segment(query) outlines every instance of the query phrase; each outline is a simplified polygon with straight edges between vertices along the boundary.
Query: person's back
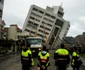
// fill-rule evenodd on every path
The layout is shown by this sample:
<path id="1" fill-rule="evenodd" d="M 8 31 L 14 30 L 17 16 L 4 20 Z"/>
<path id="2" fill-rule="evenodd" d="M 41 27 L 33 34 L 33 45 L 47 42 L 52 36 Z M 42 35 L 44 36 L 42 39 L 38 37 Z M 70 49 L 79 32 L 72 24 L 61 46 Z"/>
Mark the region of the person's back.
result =
<path id="1" fill-rule="evenodd" d="M 47 51 L 45 46 L 44 45 L 42 52 L 41 50 L 38 54 L 38 68 L 39 66 L 40 70 L 44 70 L 42 69 L 47 70 L 47 68 L 49 65 L 49 57 L 50 55 Z"/>
<path id="2" fill-rule="evenodd" d="M 79 70 L 80 66 L 82 63 L 82 62 L 79 55 L 78 56 L 77 52 L 73 51 L 72 56 L 71 65 L 73 68 L 73 70 Z"/>
<path id="3" fill-rule="evenodd" d="M 25 70 L 29 70 L 30 66 L 34 65 L 33 58 L 32 57 L 32 53 L 30 49 L 29 50 L 27 45 L 26 47 L 23 48 L 21 53 L 21 57 L 22 69 Z M 30 45 L 29 46 L 30 48 Z"/>
<path id="4" fill-rule="evenodd" d="M 66 70 L 66 68 L 70 61 L 69 53 L 68 50 L 64 49 L 64 44 L 61 44 L 61 48 L 57 50 L 56 51 L 54 54 L 55 64 L 58 68 L 58 70 L 63 70 L 61 69 Z"/>

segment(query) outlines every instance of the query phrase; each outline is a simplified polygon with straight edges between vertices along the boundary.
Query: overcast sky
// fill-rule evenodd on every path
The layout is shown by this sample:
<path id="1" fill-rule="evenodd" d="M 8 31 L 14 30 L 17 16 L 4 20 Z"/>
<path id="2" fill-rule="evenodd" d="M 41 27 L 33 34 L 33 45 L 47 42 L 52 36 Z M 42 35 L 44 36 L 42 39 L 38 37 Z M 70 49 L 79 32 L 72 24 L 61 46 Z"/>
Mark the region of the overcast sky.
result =
<path id="1" fill-rule="evenodd" d="M 34 4 L 40 7 L 45 9 L 47 7 L 45 6 L 50 6 L 50 7 L 54 6 L 58 6 L 62 4 L 63 10 L 64 8 L 64 13 L 65 13 L 63 18 L 68 21 L 69 21 L 71 26 L 67 35 L 67 36 L 71 36 L 75 37 L 75 36 L 83 33 L 84 31 L 85 33 L 85 0 L 5 0 L 4 3 L 3 18 L 3 19 L 5 22 L 7 27 L 8 27 L 12 24 L 17 24 L 22 30 L 23 25 L 25 20 L 30 7 L 30 6 Z"/>

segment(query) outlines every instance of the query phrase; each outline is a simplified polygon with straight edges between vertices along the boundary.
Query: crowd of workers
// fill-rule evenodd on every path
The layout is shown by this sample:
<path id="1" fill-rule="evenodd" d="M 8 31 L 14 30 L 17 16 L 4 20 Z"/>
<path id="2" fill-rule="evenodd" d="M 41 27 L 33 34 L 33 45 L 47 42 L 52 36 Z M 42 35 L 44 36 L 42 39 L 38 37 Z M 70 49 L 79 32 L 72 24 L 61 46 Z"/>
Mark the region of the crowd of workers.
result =
<path id="1" fill-rule="evenodd" d="M 54 54 L 54 58 L 55 62 L 56 70 L 67 70 L 68 66 L 69 67 L 71 61 L 71 65 L 73 69 L 74 70 L 79 70 L 80 66 L 82 63 L 82 62 L 80 58 L 79 54 L 76 53 L 75 48 L 72 54 L 72 58 L 71 58 L 68 50 L 64 48 L 66 47 L 65 46 L 63 42 L 61 45 L 61 48 L 57 49 Z M 22 70 L 30 70 L 30 67 L 34 66 L 34 59 L 33 61 L 32 53 L 30 49 L 30 44 L 26 44 L 28 45 L 22 49 L 21 56 Z M 43 47 L 42 52 L 41 50 L 38 54 L 38 62 L 37 67 L 38 65 L 38 70 L 47 70 L 48 66 L 50 66 L 50 62 L 49 61 L 50 55 L 48 51 L 47 50 L 45 45 L 43 45 Z"/>

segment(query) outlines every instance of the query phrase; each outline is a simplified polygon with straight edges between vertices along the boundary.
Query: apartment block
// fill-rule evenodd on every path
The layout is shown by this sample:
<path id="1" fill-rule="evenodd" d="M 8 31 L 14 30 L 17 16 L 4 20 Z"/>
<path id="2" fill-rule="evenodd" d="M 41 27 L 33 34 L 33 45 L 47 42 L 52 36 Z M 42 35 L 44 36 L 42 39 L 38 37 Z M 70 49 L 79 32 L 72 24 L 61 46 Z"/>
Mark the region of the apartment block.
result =
<path id="1" fill-rule="evenodd" d="M 32 36 L 36 36 L 35 35 L 42 37 L 44 41 L 48 40 L 48 43 L 52 45 L 56 39 L 56 38 L 60 37 L 61 39 L 62 41 L 62 39 L 66 34 L 68 32 L 67 29 L 69 29 L 69 22 L 63 19 L 64 11 L 63 13 L 63 8 L 60 6 L 55 6 L 51 7 L 47 6 L 46 9 L 41 8 L 35 5 L 31 5 L 30 9 L 28 13 L 25 21 L 23 27 L 23 31 L 27 31 L 27 32 L 31 33 Z M 64 30 L 64 34 L 63 32 Z"/>
<path id="2" fill-rule="evenodd" d="M 2 39 L 3 35 L 3 27 L 4 25 L 2 20 L 3 10 L 4 0 L 0 0 L 0 39 Z"/>

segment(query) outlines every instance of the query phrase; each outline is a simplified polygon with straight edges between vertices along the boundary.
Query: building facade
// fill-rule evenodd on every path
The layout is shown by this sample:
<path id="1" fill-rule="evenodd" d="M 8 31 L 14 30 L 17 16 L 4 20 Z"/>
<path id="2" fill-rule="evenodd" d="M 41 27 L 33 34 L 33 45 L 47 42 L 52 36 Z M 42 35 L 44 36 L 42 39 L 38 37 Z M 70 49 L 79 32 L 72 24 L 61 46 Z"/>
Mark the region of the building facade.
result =
<path id="1" fill-rule="evenodd" d="M 5 35 L 4 33 L 5 37 L 6 38 L 10 40 L 11 39 L 16 41 L 17 40 L 22 39 L 27 36 L 29 36 L 29 33 L 27 32 L 22 32 L 22 30 L 16 25 L 18 24 L 11 24 L 10 27 L 5 27 Z"/>
<path id="2" fill-rule="evenodd" d="M 0 24 L 0 39 L 4 39 L 4 32 L 5 34 L 4 26 L 6 25 L 4 21 L 2 20 Z"/>
<path id="3" fill-rule="evenodd" d="M 35 5 L 31 5 L 29 12 L 24 23 L 23 27 L 23 31 L 27 31 L 27 32 L 31 33 L 32 36 L 36 36 L 35 35 L 42 37 L 45 42 L 47 40 L 50 45 L 52 45 L 57 38 L 58 37 L 62 38 L 61 39 L 62 41 L 62 39 L 66 34 L 68 31 L 67 29 L 69 29 L 69 22 L 63 19 L 64 11 L 63 13 L 63 8 L 60 6 L 53 6 L 52 8 L 47 6 L 46 9 L 43 9 Z M 65 33 L 63 33 L 64 30 Z"/>
<path id="4" fill-rule="evenodd" d="M 3 27 L 4 25 L 2 20 L 3 10 L 4 0 L 0 0 L 0 39 L 2 39 L 3 33 Z"/>

